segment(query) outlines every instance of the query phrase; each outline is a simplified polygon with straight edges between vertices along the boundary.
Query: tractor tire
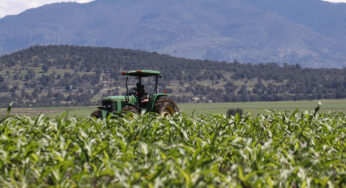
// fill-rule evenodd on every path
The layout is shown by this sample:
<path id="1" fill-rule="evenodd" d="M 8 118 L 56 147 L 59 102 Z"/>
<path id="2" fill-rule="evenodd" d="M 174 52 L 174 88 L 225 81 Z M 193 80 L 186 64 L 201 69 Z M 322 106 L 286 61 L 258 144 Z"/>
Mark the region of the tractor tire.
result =
<path id="1" fill-rule="evenodd" d="M 162 97 L 158 99 L 157 99 L 154 105 L 153 111 L 156 113 L 157 113 L 164 117 L 171 117 L 177 112 L 179 112 L 179 109 L 174 101 L 167 97 Z"/>
<path id="2" fill-rule="evenodd" d="M 130 112 L 135 114 L 139 114 L 139 111 L 135 106 L 127 105 L 125 106 L 124 106 L 121 112 L 123 113 L 121 114 L 126 114 Z"/>
<path id="3" fill-rule="evenodd" d="M 95 110 L 97 111 L 92 112 L 90 116 L 93 117 L 98 118 L 98 119 L 102 117 L 101 112 L 100 110 Z"/>

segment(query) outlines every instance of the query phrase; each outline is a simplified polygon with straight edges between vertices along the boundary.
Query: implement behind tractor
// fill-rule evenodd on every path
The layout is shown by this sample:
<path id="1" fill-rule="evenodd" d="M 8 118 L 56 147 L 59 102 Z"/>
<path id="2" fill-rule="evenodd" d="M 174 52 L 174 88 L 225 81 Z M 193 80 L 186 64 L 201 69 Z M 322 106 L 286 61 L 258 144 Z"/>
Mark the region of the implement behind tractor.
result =
<path id="1" fill-rule="evenodd" d="M 126 112 L 131 112 L 136 114 L 150 112 L 154 112 L 166 117 L 167 116 L 171 116 L 179 110 L 175 102 L 170 99 L 166 93 L 158 93 L 158 81 L 161 77 L 159 71 L 149 70 L 139 70 L 135 71 L 122 72 L 122 75 L 126 76 L 126 96 L 114 96 L 104 97 L 102 100 L 102 106 L 95 111 L 91 114 L 92 117 L 101 118 L 105 118 L 109 116 L 113 117 L 117 117 L 122 114 Z M 146 77 L 155 77 L 155 86 L 152 94 L 147 94 L 142 83 L 142 79 Z M 133 88 L 132 91 L 129 91 L 128 84 L 128 80 L 129 76 L 136 77 L 137 79 L 136 87 Z"/>

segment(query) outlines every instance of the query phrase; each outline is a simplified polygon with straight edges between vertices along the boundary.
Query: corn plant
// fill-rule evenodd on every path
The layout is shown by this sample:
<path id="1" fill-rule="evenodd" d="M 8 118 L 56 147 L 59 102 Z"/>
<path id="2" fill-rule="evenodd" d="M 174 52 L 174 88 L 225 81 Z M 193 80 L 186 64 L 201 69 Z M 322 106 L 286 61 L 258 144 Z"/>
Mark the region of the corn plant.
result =
<path id="1" fill-rule="evenodd" d="M 171 118 L 164 118 L 153 114 L 133 115 L 121 118 L 101 120 L 97 119 L 68 117 L 66 113 L 59 118 L 49 119 L 43 115 L 33 118 L 22 116 L 8 115 L 0 119 L 0 187 L 45 187 L 49 186 L 64 187 L 203 187 L 211 186 L 224 187 L 346 187 L 346 166 L 345 147 L 346 119 L 344 113 L 335 113 L 319 114 L 317 108 L 313 112 L 273 112 L 256 115 L 250 113 L 228 117 L 221 114 L 205 114 L 194 116 L 179 114 Z"/>

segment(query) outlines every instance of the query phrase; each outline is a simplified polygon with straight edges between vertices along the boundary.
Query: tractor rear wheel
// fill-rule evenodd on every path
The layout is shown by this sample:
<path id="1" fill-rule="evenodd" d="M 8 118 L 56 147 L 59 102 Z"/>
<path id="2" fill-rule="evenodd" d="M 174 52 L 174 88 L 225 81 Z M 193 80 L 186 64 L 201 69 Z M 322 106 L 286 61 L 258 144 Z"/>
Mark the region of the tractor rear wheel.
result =
<path id="1" fill-rule="evenodd" d="M 130 112 L 135 114 L 139 114 L 139 111 L 135 106 L 127 105 L 123 107 L 121 112 L 124 114 Z"/>
<path id="2" fill-rule="evenodd" d="M 158 99 L 157 99 L 154 105 L 153 111 L 156 113 L 157 113 L 164 117 L 170 117 L 174 115 L 174 113 L 179 112 L 179 110 L 175 102 L 169 98 L 167 97 L 162 97 Z"/>

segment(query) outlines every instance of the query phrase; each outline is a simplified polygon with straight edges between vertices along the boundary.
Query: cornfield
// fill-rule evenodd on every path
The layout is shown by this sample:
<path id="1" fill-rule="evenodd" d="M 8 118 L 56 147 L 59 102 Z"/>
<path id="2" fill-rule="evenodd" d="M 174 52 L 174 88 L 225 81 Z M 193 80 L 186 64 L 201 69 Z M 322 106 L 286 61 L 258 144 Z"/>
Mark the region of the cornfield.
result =
<path id="1" fill-rule="evenodd" d="M 221 114 L 188 115 L 178 114 L 170 118 L 165 118 L 152 114 L 133 115 L 118 119 L 96 120 L 98 119 L 68 117 L 67 112 L 58 118 L 50 119 L 43 115 L 33 118 L 8 114 L 0 119 L 0 187 L 45 187 L 49 186 L 64 187 L 203 187 L 211 186 L 222 187 L 346 187 L 346 168 L 345 147 L 346 119 L 344 113 L 334 113 L 320 114 L 317 107 L 315 111 L 307 112 L 272 112 L 256 115 L 250 113 L 228 117 Z"/>

